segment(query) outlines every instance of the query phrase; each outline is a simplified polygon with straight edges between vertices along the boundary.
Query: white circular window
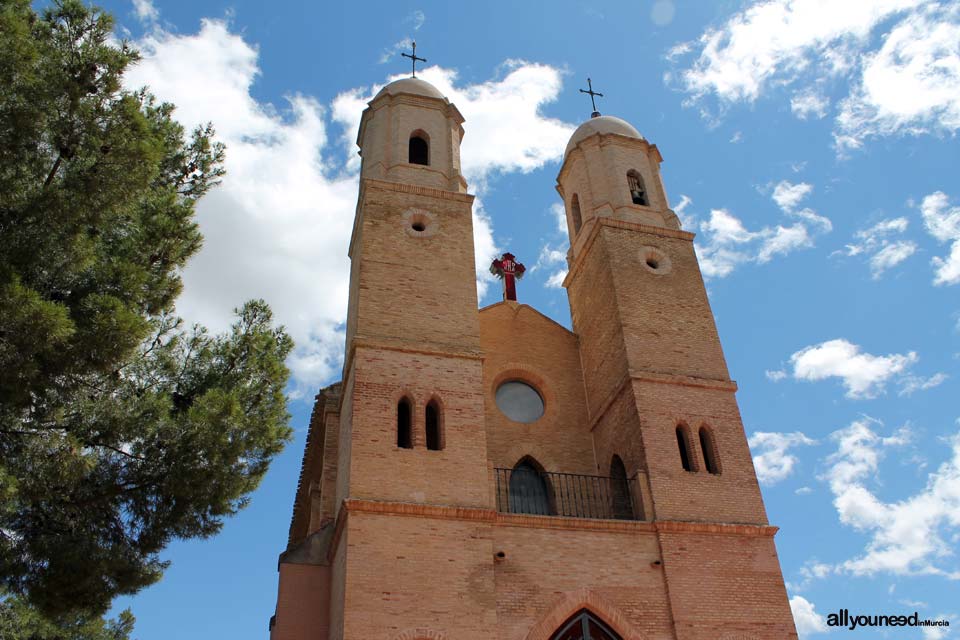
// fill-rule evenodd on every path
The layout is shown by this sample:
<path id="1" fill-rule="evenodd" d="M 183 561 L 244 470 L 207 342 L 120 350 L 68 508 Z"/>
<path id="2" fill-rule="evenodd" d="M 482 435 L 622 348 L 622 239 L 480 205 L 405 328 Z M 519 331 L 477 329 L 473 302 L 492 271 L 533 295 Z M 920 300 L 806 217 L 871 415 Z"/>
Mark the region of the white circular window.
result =
<path id="1" fill-rule="evenodd" d="M 655 247 L 649 246 L 645 246 L 640 248 L 640 260 L 647 270 L 658 275 L 664 275 L 670 272 L 672 264 L 669 258 L 662 251 Z"/>
<path id="2" fill-rule="evenodd" d="M 544 402 L 539 392 L 527 383 L 515 380 L 502 383 L 496 390 L 495 400 L 500 411 L 513 421 L 524 423 L 532 423 L 539 419 L 544 414 Z"/>
<path id="3" fill-rule="evenodd" d="M 438 228 L 438 223 L 434 214 L 426 210 L 414 208 L 406 211 L 402 214 L 402 223 L 407 234 L 416 237 L 428 237 L 434 235 Z"/>

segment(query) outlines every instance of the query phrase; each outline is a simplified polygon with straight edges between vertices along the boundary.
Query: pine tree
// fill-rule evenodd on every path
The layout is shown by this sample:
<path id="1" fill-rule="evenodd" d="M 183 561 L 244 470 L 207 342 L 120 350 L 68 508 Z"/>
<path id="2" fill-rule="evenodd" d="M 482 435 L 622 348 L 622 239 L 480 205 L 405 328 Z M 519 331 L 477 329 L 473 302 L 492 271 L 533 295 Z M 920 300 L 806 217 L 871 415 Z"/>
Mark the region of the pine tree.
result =
<path id="1" fill-rule="evenodd" d="M 49 616 L 102 614 L 118 594 L 130 594 L 158 580 L 166 566 L 159 554 L 173 538 L 210 537 L 244 504 L 290 435 L 283 391 L 289 375 L 283 363 L 293 344 L 262 300 L 243 304 L 231 333 L 217 336 L 200 327 L 185 327 L 173 305 L 181 289 L 180 270 L 202 244 L 194 213 L 196 203 L 223 175 L 224 146 L 215 141 L 212 126 L 199 127 L 189 137 L 173 117 L 174 106 L 156 101 L 149 93 L 122 90 L 123 71 L 139 59 L 136 50 L 113 39 L 112 17 L 77 0 L 57 0 L 37 15 L 28 0 L 0 0 L 0 587 Z"/>

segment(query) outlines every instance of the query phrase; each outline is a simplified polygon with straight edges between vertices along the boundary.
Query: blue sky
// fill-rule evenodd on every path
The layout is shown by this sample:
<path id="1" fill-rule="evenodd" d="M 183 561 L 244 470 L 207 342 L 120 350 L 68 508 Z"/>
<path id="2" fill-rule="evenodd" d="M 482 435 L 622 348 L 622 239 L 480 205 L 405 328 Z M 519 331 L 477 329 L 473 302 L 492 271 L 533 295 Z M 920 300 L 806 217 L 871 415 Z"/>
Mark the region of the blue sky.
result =
<path id="1" fill-rule="evenodd" d="M 685 228 L 697 233 L 696 245 L 761 481 L 791 600 L 802 638 L 846 637 L 847 631 L 827 629 L 823 616 L 842 607 L 865 613 L 911 613 L 951 619 L 960 628 L 960 382 L 960 144 L 960 4 L 914 0 L 655 2 L 450 3 L 162 2 L 104 2 L 118 18 L 118 34 L 137 42 L 145 56 L 127 80 L 179 105 L 178 116 L 188 126 L 211 119 L 228 147 L 228 178 L 198 208 L 206 246 L 187 269 L 179 310 L 187 317 L 223 329 L 233 308 L 249 297 L 265 297 L 297 341 L 290 406 L 297 438 L 276 461 L 249 507 L 211 540 L 174 543 L 165 555 L 172 563 L 162 582 L 116 605 L 135 611 L 138 638 L 265 638 L 276 592 L 276 558 L 284 547 L 312 395 L 339 376 L 346 309 L 347 246 L 357 191 L 356 127 L 364 104 L 381 85 L 409 69 L 396 50 L 412 37 L 428 61 L 421 75 L 441 88 L 466 116 L 463 168 L 478 200 L 475 213 L 481 305 L 497 301 L 500 289 L 482 271 L 496 251 L 510 250 L 528 267 L 519 298 L 569 327 L 569 314 L 562 280 L 567 239 L 553 186 L 567 137 L 590 113 L 589 99 L 577 92 L 592 76 L 601 112 L 626 118 L 662 150 L 666 191 Z M 959 635 L 868 629 L 854 632 L 861 638 L 947 638 Z"/>

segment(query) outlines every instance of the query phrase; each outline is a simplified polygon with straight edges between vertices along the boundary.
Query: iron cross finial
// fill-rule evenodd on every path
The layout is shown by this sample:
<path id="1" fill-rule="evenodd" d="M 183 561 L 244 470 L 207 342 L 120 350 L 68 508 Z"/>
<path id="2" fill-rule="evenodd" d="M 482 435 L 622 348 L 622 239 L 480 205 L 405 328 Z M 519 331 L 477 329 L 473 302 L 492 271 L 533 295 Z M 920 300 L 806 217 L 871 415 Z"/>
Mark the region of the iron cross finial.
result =
<path id="1" fill-rule="evenodd" d="M 401 56 L 411 58 L 412 68 L 412 77 L 416 78 L 416 61 L 426 62 L 427 60 L 416 55 L 416 43 L 414 40 L 412 43 L 412 55 L 410 54 L 402 53 Z"/>
<path id="2" fill-rule="evenodd" d="M 600 114 L 596 107 L 595 102 L 595 96 L 604 97 L 602 93 L 596 92 L 592 89 L 592 81 L 588 76 L 588 84 L 589 90 L 585 90 L 581 89 L 579 91 L 586 94 L 590 94 L 593 109 L 591 117 L 596 117 L 600 116 Z"/>

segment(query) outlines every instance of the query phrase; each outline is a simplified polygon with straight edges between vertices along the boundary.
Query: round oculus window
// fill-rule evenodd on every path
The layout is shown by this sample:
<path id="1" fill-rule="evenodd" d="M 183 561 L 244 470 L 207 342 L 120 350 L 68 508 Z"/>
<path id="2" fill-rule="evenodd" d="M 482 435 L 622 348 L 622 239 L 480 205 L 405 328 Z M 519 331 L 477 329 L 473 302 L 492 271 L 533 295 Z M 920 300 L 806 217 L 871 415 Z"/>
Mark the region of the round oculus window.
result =
<path id="1" fill-rule="evenodd" d="M 539 419 L 544 414 L 544 402 L 539 392 L 527 383 L 515 380 L 502 383 L 496 390 L 495 399 L 498 408 L 512 421 L 524 423 L 532 423 Z"/>

